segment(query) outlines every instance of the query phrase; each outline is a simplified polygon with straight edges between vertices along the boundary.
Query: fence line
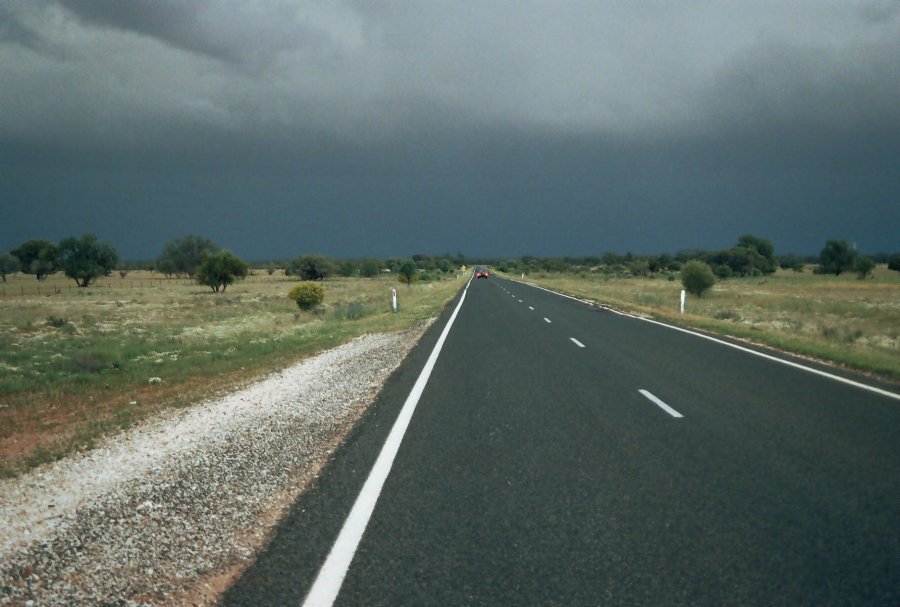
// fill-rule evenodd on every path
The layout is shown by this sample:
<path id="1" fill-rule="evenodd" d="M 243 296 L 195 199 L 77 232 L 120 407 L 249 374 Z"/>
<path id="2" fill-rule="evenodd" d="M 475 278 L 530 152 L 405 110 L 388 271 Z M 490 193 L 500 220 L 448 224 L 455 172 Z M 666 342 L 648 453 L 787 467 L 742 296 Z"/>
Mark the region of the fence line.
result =
<path id="1" fill-rule="evenodd" d="M 94 289 L 125 289 L 146 288 L 159 288 L 165 286 L 199 286 L 198 282 L 191 280 L 162 278 L 158 279 L 121 280 L 118 284 L 113 284 L 117 281 L 103 281 L 95 282 L 84 288 L 77 286 L 70 282 L 64 285 L 51 285 L 32 279 L 34 282 L 29 285 L 20 284 L 12 285 L 8 282 L 0 282 L 0 297 L 17 297 L 51 295 L 58 295 L 64 292 L 71 292 L 83 289 L 87 291 Z"/>

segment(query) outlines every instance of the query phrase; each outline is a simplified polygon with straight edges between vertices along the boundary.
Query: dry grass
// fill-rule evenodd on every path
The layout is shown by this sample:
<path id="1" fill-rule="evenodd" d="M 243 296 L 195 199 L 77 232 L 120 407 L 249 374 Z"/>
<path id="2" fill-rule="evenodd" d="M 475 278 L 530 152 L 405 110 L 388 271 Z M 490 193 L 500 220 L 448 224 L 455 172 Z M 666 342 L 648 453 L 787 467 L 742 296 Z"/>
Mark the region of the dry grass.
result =
<path id="1" fill-rule="evenodd" d="M 325 281 L 326 296 L 324 310 L 302 313 L 286 296 L 295 279 L 260 271 L 219 294 L 185 280 L 166 280 L 148 272 L 132 272 L 123 280 L 116 275 L 82 290 L 59 274 L 39 283 L 32 276 L 15 275 L 0 290 L 0 475 L 8 476 L 82 448 L 90 448 L 101 435 L 129 426 L 158 410 L 186 405 L 230 390 L 310 355 L 363 334 L 404 329 L 437 315 L 464 283 L 453 279 L 405 287 L 389 277 L 370 279 L 336 279 Z M 400 312 L 390 310 L 390 289 L 399 290 Z"/>
<path id="2" fill-rule="evenodd" d="M 543 286 L 593 300 L 616 308 L 649 315 L 678 324 L 696 327 L 753 341 L 875 374 L 894 381 L 900 380 L 900 274 L 880 266 L 870 279 L 860 280 L 853 274 L 838 277 L 782 271 L 767 277 L 725 280 L 717 283 L 712 290 L 701 298 L 688 296 L 685 315 L 679 314 L 680 281 L 665 278 L 622 278 L 593 273 L 580 276 L 541 274 L 528 278 Z"/>

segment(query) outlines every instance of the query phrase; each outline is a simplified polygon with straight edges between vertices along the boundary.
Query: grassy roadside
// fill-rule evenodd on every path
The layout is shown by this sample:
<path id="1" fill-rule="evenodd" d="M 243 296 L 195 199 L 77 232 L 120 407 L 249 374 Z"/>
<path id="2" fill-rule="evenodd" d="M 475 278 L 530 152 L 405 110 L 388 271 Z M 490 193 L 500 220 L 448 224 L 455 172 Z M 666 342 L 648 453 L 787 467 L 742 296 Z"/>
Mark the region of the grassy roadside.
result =
<path id="1" fill-rule="evenodd" d="M 594 301 L 621 310 L 644 315 L 681 326 L 693 327 L 762 344 L 879 376 L 893 382 L 900 382 L 900 273 L 877 267 L 872 278 L 860 281 L 855 275 L 827 276 L 781 270 L 770 276 L 720 281 L 702 299 L 688 295 L 685 314 L 679 314 L 680 280 L 663 277 L 619 277 L 597 273 L 575 275 L 543 273 L 527 276 L 526 280 L 554 290 Z"/>
<path id="2" fill-rule="evenodd" d="M 133 272 L 124 279 L 110 278 L 86 289 L 70 288 L 71 281 L 56 275 L 41 283 L 39 294 L 33 277 L 11 276 L 0 298 L 0 476 L 8 477 L 80 449 L 90 448 L 101 436 L 126 428 L 157 411 L 184 406 L 231 390 L 323 350 L 344 343 L 362 334 L 403 330 L 437 315 L 464 283 L 461 278 L 404 286 L 391 278 L 327 280 L 324 310 L 302 313 L 286 295 L 296 281 L 281 274 L 258 273 L 218 294 L 184 280 L 165 280 L 145 272 Z M 400 305 L 398 313 L 390 311 L 391 292 L 396 287 Z"/>

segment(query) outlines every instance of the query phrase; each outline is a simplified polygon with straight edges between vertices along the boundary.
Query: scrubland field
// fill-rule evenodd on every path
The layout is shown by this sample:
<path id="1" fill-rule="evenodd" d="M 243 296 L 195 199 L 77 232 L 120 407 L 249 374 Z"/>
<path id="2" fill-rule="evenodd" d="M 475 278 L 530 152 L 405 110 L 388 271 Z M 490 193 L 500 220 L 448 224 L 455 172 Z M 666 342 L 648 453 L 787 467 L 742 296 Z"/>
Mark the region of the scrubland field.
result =
<path id="1" fill-rule="evenodd" d="M 167 280 L 149 272 L 130 272 L 123 280 L 116 274 L 81 290 L 59 273 L 39 283 L 33 276 L 11 275 L 0 289 L 0 475 L 9 477 L 33 466 L 91 446 L 104 434 L 129 426 L 158 410 L 185 405 L 232 390 L 310 355 L 364 334 L 404 329 L 437 315 L 463 284 L 462 277 L 404 286 L 393 277 L 328 279 L 323 283 L 326 291 L 323 309 L 304 313 L 286 295 L 297 281 L 278 272 L 272 275 L 259 271 L 219 293 L 184 279 Z M 391 312 L 391 292 L 395 287 L 399 295 L 399 313 Z"/>
<path id="2" fill-rule="evenodd" d="M 720 281 L 700 299 L 689 294 L 684 315 L 679 313 L 681 281 L 666 278 L 617 277 L 596 272 L 577 275 L 555 274 L 535 274 L 525 278 L 543 286 L 621 309 L 682 325 L 695 327 L 751 341 L 879 375 L 894 382 L 900 381 L 900 273 L 878 267 L 871 278 L 860 280 L 853 272 L 839 276 L 814 274 L 808 269 L 802 273 L 780 270 L 770 277 L 736 278 Z"/>

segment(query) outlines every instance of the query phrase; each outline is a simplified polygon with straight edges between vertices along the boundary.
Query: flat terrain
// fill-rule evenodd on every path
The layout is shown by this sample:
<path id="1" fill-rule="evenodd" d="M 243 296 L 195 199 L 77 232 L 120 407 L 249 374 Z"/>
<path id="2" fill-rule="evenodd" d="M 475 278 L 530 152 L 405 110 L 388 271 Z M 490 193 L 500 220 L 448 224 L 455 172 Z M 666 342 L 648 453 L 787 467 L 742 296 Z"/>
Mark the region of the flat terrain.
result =
<path id="1" fill-rule="evenodd" d="M 680 282 L 675 274 L 670 281 L 665 274 L 654 278 L 640 277 L 623 278 L 598 272 L 580 275 L 540 274 L 528 276 L 528 281 L 619 309 L 740 338 L 882 376 L 900 382 L 900 273 L 881 267 L 876 269 L 872 277 L 860 281 L 853 273 L 836 276 L 780 270 L 770 277 L 736 278 L 720 281 L 702 297 L 688 296 L 685 314 L 679 314 Z"/>
<path id="2" fill-rule="evenodd" d="M 898 399 L 795 368 L 693 335 L 573 301 L 524 284 L 494 279 L 472 282 L 422 396 L 339 592 L 335 605 L 892 605 L 900 603 L 900 538 L 895 508 L 900 499 L 900 411 Z M 336 455 L 314 487 L 297 501 L 267 548 L 224 599 L 224 605 L 302 604 L 441 328 L 435 324 L 387 386 L 372 411 Z"/>
<path id="3" fill-rule="evenodd" d="M 286 297 L 294 278 L 258 271 L 219 294 L 185 279 L 166 279 L 157 273 L 137 272 L 105 278 L 85 289 L 76 288 L 73 281 L 57 274 L 40 283 L 31 276 L 11 275 L 0 289 L 0 476 L 13 476 L 34 466 L 92 446 L 99 437 L 126 428 L 156 412 L 224 394 L 308 356 L 365 334 L 403 330 L 435 316 L 464 283 L 452 276 L 441 281 L 402 286 L 390 275 L 372 279 L 326 279 L 324 308 L 316 312 L 302 312 Z M 397 314 L 390 310 L 391 292 L 396 287 L 401 307 Z"/>

